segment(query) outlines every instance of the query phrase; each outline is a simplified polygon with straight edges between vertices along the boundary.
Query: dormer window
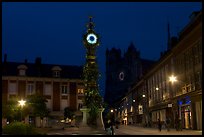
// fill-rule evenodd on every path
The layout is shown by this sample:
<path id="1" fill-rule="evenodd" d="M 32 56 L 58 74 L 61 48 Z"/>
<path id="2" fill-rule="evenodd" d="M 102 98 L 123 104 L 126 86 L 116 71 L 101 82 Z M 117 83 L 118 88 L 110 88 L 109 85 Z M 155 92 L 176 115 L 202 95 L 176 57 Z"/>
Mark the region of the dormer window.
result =
<path id="1" fill-rule="evenodd" d="M 60 77 L 60 72 L 58 71 L 54 71 L 53 74 L 54 77 Z"/>
<path id="2" fill-rule="evenodd" d="M 20 65 L 17 67 L 19 71 L 19 75 L 21 76 L 25 76 L 26 74 L 26 72 L 27 66 L 23 65 Z"/>
<path id="3" fill-rule="evenodd" d="M 59 66 L 55 66 L 52 68 L 53 76 L 54 77 L 60 77 L 60 71 L 62 70 Z"/>

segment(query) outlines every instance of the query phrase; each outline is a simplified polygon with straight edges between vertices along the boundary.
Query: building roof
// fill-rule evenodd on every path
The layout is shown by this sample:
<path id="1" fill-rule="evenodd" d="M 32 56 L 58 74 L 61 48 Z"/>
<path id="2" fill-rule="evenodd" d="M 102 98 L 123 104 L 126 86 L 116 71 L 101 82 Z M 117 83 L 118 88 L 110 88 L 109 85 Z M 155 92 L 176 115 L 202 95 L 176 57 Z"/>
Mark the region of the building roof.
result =
<path id="1" fill-rule="evenodd" d="M 23 67 L 26 69 L 26 76 L 35 77 L 46 77 L 50 78 L 53 77 L 53 72 L 55 69 L 53 71 L 53 68 L 62 68 L 60 69 L 62 70 L 58 69 L 60 72 L 60 78 L 80 79 L 82 78 L 83 67 L 81 66 L 63 65 L 50 64 L 28 63 L 10 62 L 3 62 L 2 65 L 2 76 L 18 76 L 19 74 L 19 66 L 25 65 L 27 68 Z"/>

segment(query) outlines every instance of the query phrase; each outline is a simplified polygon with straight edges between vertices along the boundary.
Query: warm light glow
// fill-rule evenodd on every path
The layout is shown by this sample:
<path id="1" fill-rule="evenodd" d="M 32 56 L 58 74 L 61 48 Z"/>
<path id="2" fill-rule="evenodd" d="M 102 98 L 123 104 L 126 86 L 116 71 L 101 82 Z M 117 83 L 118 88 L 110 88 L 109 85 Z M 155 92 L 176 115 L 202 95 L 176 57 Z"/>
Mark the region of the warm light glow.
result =
<path id="1" fill-rule="evenodd" d="M 145 97 L 144 93 L 142 96 L 143 97 Z"/>
<path id="2" fill-rule="evenodd" d="M 82 89 L 78 89 L 78 94 L 83 94 L 84 92 L 84 90 Z"/>
<path id="3" fill-rule="evenodd" d="M 177 81 L 176 77 L 172 75 L 172 76 L 169 77 L 169 81 L 172 82 L 172 83 Z"/>
<path id="4" fill-rule="evenodd" d="M 135 102 L 135 100 L 132 101 Z"/>
<path id="5" fill-rule="evenodd" d="M 113 109 L 111 109 L 111 114 L 113 111 Z"/>
<path id="6" fill-rule="evenodd" d="M 24 106 L 26 101 L 22 100 L 21 100 L 19 101 L 18 101 L 21 107 L 23 107 Z"/>
<path id="7" fill-rule="evenodd" d="M 158 91 L 159 89 L 157 86 L 156 90 Z"/>

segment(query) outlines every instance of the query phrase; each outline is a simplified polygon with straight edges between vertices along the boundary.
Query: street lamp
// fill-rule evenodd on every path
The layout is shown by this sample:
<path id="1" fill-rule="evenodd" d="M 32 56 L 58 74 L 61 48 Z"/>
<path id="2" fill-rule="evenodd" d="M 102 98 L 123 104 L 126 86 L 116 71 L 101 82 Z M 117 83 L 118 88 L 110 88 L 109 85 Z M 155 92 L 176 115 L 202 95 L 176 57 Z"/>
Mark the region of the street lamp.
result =
<path id="1" fill-rule="evenodd" d="M 177 81 L 177 78 L 173 75 L 169 77 L 169 81 L 173 83 Z"/>
<path id="2" fill-rule="evenodd" d="M 26 101 L 25 101 L 21 99 L 22 100 L 18 101 L 20 106 L 21 106 L 21 122 L 22 120 L 22 109 L 25 104 Z"/>
<path id="3" fill-rule="evenodd" d="M 144 122 L 143 125 L 144 123 L 146 127 L 147 125 L 147 109 L 146 111 L 147 107 L 146 100 L 146 95 L 144 94 L 141 96 L 143 97 L 142 102 L 143 103 L 142 108 L 142 113 Z M 140 111 L 140 113 L 141 113 L 141 112 Z"/>
<path id="4" fill-rule="evenodd" d="M 177 116 L 177 115 L 178 114 L 174 113 L 175 106 L 174 109 L 172 105 L 174 104 L 171 102 L 168 103 L 168 108 L 170 108 L 173 120 L 175 120 Z M 173 85 L 174 82 L 177 82 L 177 77 L 173 75 L 172 74 L 169 78 L 169 83 L 170 81 Z M 172 88 L 174 87 L 171 87 L 171 96 L 173 99 L 173 93 L 174 93 Z M 180 117 L 180 116 L 179 115 L 179 117 Z M 175 126 L 175 125 L 174 124 L 174 126 Z"/>

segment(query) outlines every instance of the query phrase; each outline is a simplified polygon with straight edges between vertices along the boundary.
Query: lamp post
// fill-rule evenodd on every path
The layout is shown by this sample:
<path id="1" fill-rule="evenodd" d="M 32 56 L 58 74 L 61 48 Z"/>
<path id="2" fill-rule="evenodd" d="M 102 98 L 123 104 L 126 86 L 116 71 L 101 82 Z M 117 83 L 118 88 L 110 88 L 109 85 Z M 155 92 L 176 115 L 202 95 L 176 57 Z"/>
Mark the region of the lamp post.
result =
<path id="1" fill-rule="evenodd" d="M 112 109 L 110 110 L 111 114 L 111 120 L 114 124 L 115 119 L 114 114 L 114 110 Z"/>
<path id="2" fill-rule="evenodd" d="M 22 100 L 18 101 L 20 106 L 21 106 L 21 123 L 22 121 L 22 109 L 25 104 L 26 101 L 25 101 L 21 99 Z"/>
<path id="3" fill-rule="evenodd" d="M 147 107 L 146 100 L 146 95 L 144 93 L 142 96 L 143 100 L 142 98 L 143 103 L 142 114 L 143 112 L 143 116 L 144 122 L 143 120 L 144 124 L 143 122 L 144 126 L 147 126 L 147 118 L 146 117 L 147 113 L 146 115 L 147 110 L 146 112 Z"/>
<path id="4" fill-rule="evenodd" d="M 181 118 L 181 112 L 178 112 L 178 115 L 177 112 L 178 111 L 174 111 L 175 109 L 179 109 L 179 111 L 181 110 L 180 106 L 181 108 L 180 104 L 178 107 L 180 108 L 177 108 L 175 105 L 177 104 L 175 103 L 174 108 L 172 105 L 174 104 L 174 103 L 170 102 L 168 105 L 168 108 L 170 108 L 172 116 L 173 116 L 173 120 L 176 121 L 177 116 L 180 120 Z M 169 82 L 171 82 L 172 86 L 176 81 L 178 83 L 177 77 L 173 75 L 172 74 L 169 78 Z M 171 87 L 172 91 L 171 89 L 171 96 L 173 99 L 173 91 L 172 90 L 176 87 Z M 176 126 L 174 123 L 174 128 Z M 180 79 L 179 82 L 181 82 Z"/>

